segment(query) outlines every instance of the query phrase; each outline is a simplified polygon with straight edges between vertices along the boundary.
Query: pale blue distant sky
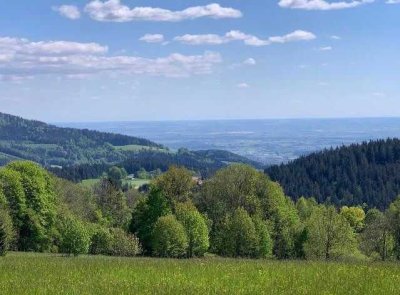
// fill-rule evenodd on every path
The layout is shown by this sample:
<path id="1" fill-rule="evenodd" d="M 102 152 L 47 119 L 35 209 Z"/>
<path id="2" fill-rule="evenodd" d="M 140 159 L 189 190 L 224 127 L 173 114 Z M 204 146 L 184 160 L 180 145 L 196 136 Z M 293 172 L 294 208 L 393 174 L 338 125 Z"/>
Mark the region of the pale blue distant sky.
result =
<path id="1" fill-rule="evenodd" d="M 400 0 L 395 0 L 219 0 L 184 0 L 64 0 L 60 1 L 40 0 L 1 0 L 0 5 L 0 111 L 47 121 L 171 120 L 340 117 L 400 116 Z"/>

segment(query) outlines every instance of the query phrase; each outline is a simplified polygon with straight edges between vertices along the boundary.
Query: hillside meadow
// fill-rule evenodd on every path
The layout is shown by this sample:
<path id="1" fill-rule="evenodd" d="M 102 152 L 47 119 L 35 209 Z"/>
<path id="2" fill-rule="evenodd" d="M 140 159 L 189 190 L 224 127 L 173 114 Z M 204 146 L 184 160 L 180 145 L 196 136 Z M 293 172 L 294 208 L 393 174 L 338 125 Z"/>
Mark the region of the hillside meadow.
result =
<path id="1" fill-rule="evenodd" d="M 394 263 L 355 263 L 288 261 L 229 259 L 209 257 L 202 259 L 182 260 L 147 258 L 123 258 L 96 256 L 67 257 L 53 254 L 22 253 L 12 252 L 8 256 L 0 258 L 0 294 L 168 294 L 327 294 L 400 294 L 400 268 Z"/>

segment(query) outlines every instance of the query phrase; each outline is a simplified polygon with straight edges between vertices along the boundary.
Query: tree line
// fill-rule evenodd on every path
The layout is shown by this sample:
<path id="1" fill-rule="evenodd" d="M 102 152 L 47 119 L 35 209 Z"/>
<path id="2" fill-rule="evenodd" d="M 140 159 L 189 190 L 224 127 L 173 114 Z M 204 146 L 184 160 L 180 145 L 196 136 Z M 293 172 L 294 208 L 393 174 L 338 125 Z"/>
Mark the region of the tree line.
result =
<path id="1" fill-rule="evenodd" d="M 140 192 L 135 188 L 122 192 L 120 179 L 125 173 L 115 166 L 91 189 L 53 176 L 33 162 L 13 162 L 0 170 L 0 254 L 9 250 L 63 253 L 73 255 L 83 254 L 125 256 L 144 255 L 148 256 L 180 258 L 201 257 L 209 253 L 225 257 L 268 258 L 281 259 L 318 259 L 322 260 L 347 259 L 400 260 L 400 199 L 396 200 L 384 211 L 357 206 L 349 207 L 318 203 L 315 199 L 301 197 L 295 202 L 285 195 L 279 184 L 270 180 L 266 175 L 249 166 L 236 164 L 221 169 L 201 184 L 193 180 L 192 172 L 184 168 L 173 166 L 153 180 L 148 191 Z"/>
<path id="2" fill-rule="evenodd" d="M 261 168 L 261 164 L 250 160 L 246 158 L 226 151 L 218 150 L 192 151 L 185 149 L 180 149 L 176 152 L 156 151 L 148 150 L 144 150 L 133 153 L 125 160 L 116 164 L 96 163 L 98 164 L 84 164 L 68 166 L 61 169 L 57 168 L 48 168 L 48 170 L 60 177 L 76 182 L 86 179 L 98 178 L 111 167 L 116 165 L 125 169 L 130 174 L 135 174 L 142 170 L 150 171 L 154 171 L 158 169 L 164 172 L 172 165 L 179 166 L 183 166 L 190 170 L 194 171 L 198 174 L 205 178 L 210 176 L 220 169 L 224 167 L 229 163 L 241 163 L 250 164 L 255 167 Z"/>

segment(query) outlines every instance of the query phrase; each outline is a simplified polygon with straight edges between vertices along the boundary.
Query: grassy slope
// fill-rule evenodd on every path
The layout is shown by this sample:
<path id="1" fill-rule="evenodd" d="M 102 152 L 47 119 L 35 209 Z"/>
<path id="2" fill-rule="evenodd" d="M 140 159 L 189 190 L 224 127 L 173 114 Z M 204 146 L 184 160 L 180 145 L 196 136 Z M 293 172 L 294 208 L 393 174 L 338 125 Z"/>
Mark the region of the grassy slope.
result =
<path id="1" fill-rule="evenodd" d="M 297 262 L 284 262 L 253 260 L 206 259 L 200 260 L 167 260 L 147 258 L 130 258 L 87 257 L 69 258 L 53 255 L 12 253 L 4 258 L 0 258 L 0 294 L 167 294 L 400 294 L 400 268 L 395 264 L 353 264 Z"/>

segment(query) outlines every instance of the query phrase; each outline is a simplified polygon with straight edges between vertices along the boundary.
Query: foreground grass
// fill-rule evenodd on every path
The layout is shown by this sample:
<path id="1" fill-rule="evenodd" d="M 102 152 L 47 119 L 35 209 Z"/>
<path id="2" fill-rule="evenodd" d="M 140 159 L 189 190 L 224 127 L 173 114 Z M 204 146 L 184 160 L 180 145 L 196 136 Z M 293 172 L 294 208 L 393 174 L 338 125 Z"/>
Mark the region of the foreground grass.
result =
<path id="1" fill-rule="evenodd" d="M 184 260 L 175 260 L 144 258 L 120 258 L 83 256 L 78 258 L 41 254 L 10 253 L 6 258 L 0 258 L 0 294 L 143 294 L 332 294 L 400 294 L 400 267 L 395 264 L 355 264 L 303 262 L 289 262 L 222 259 Z"/>

